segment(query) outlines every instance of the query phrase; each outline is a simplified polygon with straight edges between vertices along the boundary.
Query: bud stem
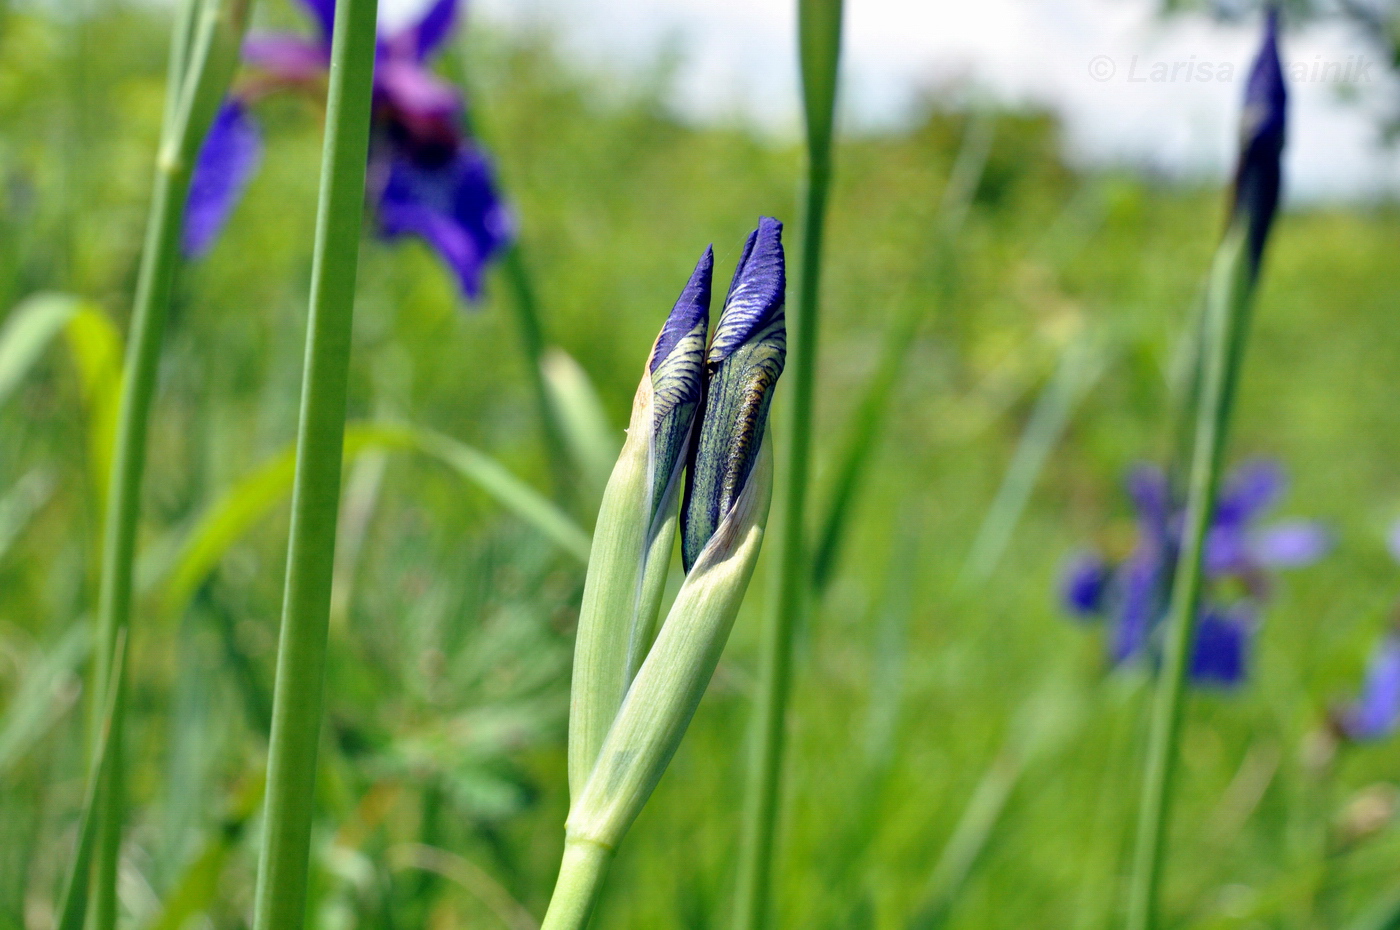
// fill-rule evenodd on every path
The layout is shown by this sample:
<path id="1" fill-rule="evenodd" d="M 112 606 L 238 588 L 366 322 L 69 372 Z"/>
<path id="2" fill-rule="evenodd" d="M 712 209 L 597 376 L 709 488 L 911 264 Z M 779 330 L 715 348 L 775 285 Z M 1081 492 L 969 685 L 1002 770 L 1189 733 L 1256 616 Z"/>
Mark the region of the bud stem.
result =
<path id="1" fill-rule="evenodd" d="M 600 895 L 604 877 L 613 855 L 613 850 L 605 845 L 591 840 L 575 837 L 567 837 L 558 878 L 541 930 L 583 930 Z"/>

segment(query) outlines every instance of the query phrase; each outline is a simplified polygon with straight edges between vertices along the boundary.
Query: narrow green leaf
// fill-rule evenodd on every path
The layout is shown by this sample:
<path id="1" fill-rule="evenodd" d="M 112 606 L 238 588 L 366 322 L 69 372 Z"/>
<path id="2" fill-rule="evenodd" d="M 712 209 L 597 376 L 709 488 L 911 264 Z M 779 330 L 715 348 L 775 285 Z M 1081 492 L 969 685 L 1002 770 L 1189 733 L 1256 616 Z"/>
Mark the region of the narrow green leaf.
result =
<path id="1" fill-rule="evenodd" d="M 1108 350 L 1101 339 L 1091 332 L 1080 334 L 1064 347 L 1057 369 L 1044 388 L 1036 403 L 992 504 L 983 520 L 963 568 L 964 580 L 986 581 L 995 570 L 1003 555 L 1051 452 L 1058 443 L 1078 404 L 1097 381 L 1106 367 Z"/>
<path id="2" fill-rule="evenodd" d="M 0 783 L 4 782 L 11 771 L 33 746 L 41 740 L 74 703 L 76 697 L 66 685 L 76 673 L 78 667 L 88 653 L 91 643 L 91 631 L 87 624 L 80 623 L 73 626 L 44 658 L 31 667 L 0 719 Z"/>
<path id="3" fill-rule="evenodd" d="M 82 930 L 87 911 L 88 873 L 101 819 L 95 816 L 99 787 L 107 781 L 111 767 L 110 738 L 113 728 L 113 720 L 121 695 L 126 656 L 126 632 L 120 629 L 117 638 L 109 690 L 105 697 L 99 733 L 78 827 L 78 840 L 58 912 L 60 916 L 55 926 L 56 930 Z"/>
<path id="4" fill-rule="evenodd" d="M 421 452 L 443 462 L 580 561 L 586 562 L 590 543 L 588 535 L 557 507 L 486 454 L 442 434 L 397 424 L 365 423 L 346 426 L 344 454 L 347 460 L 371 449 Z M 235 484 L 209 507 L 186 536 L 172 560 L 160 601 L 163 616 L 176 616 L 183 612 L 196 590 L 236 541 L 290 495 L 295 467 L 295 449 L 289 446 Z"/>
<path id="5" fill-rule="evenodd" d="M 3 558 L 33 516 L 49 500 L 55 485 L 55 480 L 49 473 L 37 469 L 24 474 L 0 500 L 0 558 Z"/>
<path id="6" fill-rule="evenodd" d="M 909 352 L 930 309 L 925 302 L 905 297 L 903 308 L 891 322 L 877 365 L 847 426 L 846 439 L 838 457 L 828 501 L 818 527 L 812 552 L 812 585 L 819 594 L 832 577 L 861 486 L 861 480 L 875 452 Z M 964 135 L 952 170 L 941 198 L 935 222 L 933 257 L 928 263 L 946 284 L 949 253 L 967 217 L 973 197 L 981 181 L 994 136 L 995 118 L 987 112 L 972 117 Z"/>
<path id="7" fill-rule="evenodd" d="M 622 446 L 622 431 L 611 424 L 597 391 L 584 369 L 568 354 L 558 349 L 550 349 L 539 364 L 554 408 L 557 412 L 565 441 L 579 471 L 592 502 L 600 497 Z"/>
<path id="8" fill-rule="evenodd" d="M 81 301 L 71 295 L 45 292 L 26 298 L 9 315 L 0 334 L 0 404 L 4 403 L 26 376 L 48 346 L 77 311 Z"/>
<path id="9" fill-rule="evenodd" d="M 420 450 L 437 458 L 477 485 L 500 504 L 540 532 L 565 551 L 583 563 L 587 562 L 591 542 L 589 535 L 556 505 L 515 476 L 493 458 L 448 436 L 424 430 L 410 432 Z"/>

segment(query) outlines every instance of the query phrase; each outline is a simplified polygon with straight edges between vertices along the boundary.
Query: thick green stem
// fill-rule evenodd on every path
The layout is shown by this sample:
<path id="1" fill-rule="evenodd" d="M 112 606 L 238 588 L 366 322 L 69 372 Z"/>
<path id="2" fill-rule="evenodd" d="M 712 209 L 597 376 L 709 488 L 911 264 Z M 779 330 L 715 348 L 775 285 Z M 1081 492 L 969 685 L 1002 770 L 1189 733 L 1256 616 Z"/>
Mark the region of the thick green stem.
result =
<path id="1" fill-rule="evenodd" d="M 584 930 L 601 891 L 606 873 L 614 851 L 602 844 L 582 839 L 568 838 L 566 842 L 558 878 L 541 930 Z"/>
<path id="2" fill-rule="evenodd" d="M 557 409 L 549 393 L 541 365 L 545 348 L 544 332 L 538 309 L 538 303 L 529 272 L 519 245 L 510 246 L 503 259 L 503 265 L 514 294 L 515 321 L 527 375 L 535 401 L 536 411 L 555 486 L 556 497 L 562 505 L 571 502 L 574 488 L 567 447 Z"/>
<path id="3" fill-rule="evenodd" d="M 778 810 L 780 806 L 787 706 L 790 691 L 793 634 L 808 598 L 810 579 L 805 536 L 818 339 L 819 297 L 824 226 L 831 172 L 831 148 L 840 43 L 842 0 L 800 0 L 799 33 L 807 133 L 808 171 L 805 195 L 802 258 L 796 313 L 790 318 L 791 346 L 788 358 L 790 401 L 787 424 L 786 468 L 780 484 L 786 494 L 780 531 L 776 602 L 763 635 L 760 659 L 760 682 L 753 751 L 747 778 L 739 860 L 736 923 L 738 930 L 757 930 L 768 926 Z"/>
<path id="4" fill-rule="evenodd" d="M 377 0 L 340 0 L 335 18 L 317 221 L 284 605 L 280 636 L 268 764 L 266 813 L 254 913 L 254 930 L 300 930 L 304 922 L 317 755 L 322 719 L 326 644 L 339 500 L 353 308 L 362 216 L 376 32 Z"/>
<path id="5" fill-rule="evenodd" d="M 1208 299 L 1202 344 L 1202 373 L 1182 551 L 1176 569 L 1165 630 L 1164 666 L 1156 689 L 1141 804 L 1129 906 L 1128 930 L 1153 930 L 1161 924 L 1158 918 L 1160 887 L 1185 689 L 1202 585 L 1202 556 L 1218 489 L 1220 469 L 1248 318 L 1250 283 L 1245 267 L 1242 234 L 1231 233 L 1218 251 Z"/>

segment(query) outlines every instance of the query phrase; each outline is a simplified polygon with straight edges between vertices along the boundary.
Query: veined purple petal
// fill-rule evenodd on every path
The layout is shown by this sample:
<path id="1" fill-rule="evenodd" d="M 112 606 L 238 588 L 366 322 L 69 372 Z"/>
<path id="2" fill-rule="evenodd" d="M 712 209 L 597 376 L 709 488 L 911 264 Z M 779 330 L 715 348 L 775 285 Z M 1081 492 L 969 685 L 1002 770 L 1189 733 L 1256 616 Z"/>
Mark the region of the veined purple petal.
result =
<path id="1" fill-rule="evenodd" d="M 333 28 L 336 0 L 299 0 L 302 6 L 318 26 L 325 44 L 328 49 L 333 33 Z"/>
<path id="2" fill-rule="evenodd" d="M 1168 478 L 1162 469 L 1149 463 L 1140 463 L 1131 469 L 1126 480 L 1126 491 L 1133 504 L 1141 523 L 1149 530 L 1154 538 L 1165 540 L 1172 515 L 1171 495 Z"/>
<path id="3" fill-rule="evenodd" d="M 1255 533 L 1250 546 L 1253 560 L 1258 564 L 1270 568 L 1291 568 L 1309 565 L 1326 555 L 1332 545 L 1332 535 L 1323 525 L 1315 521 L 1295 520 L 1278 522 Z"/>
<path id="4" fill-rule="evenodd" d="M 749 340 L 754 333 L 768 324 L 784 306 L 786 284 L 784 252 L 781 239 L 782 223 L 770 217 L 761 217 L 758 227 L 749 235 L 726 297 L 724 310 L 716 327 L 708 357 L 709 364 L 715 365 Z"/>
<path id="5" fill-rule="evenodd" d="M 1112 576 L 1111 567 L 1099 552 L 1085 551 L 1073 556 L 1061 574 L 1061 595 L 1063 604 L 1072 613 L 1081 617 L 1094 617 L 1102 614 L 1106 604 L 1108 588 Z"/>
<path id="6" fill-rule="evenodd" d="M 1253 632 L 1253 617 L 1248 608 L 1240 606 L 1230 609 L 1207 606 L 1198 622 L 1189 673 L 1194 683 L 1233 687 L 1243 683 L 1247 669 L 1248 646 Z"/>
<path id="7" fill-rule="evenodd" d="M 1271 5 L 1267 11 L 1262 43 L 1248 79 L 1241 122 L 1241 146 L 1234 187 L 1233 215 L 1248 223 L 1248 247 L 1252 271 L 1257 273 L 1265 242 L 1278 205 L 1281 187 L 1281 158 L 1286 136 L 1287 92 L 1278 49 L 1278 10 Z"/>
<path id="8" fill-rule="evenodd" d="M 713 246 L 707 246 L 682 292 L 656 341 L 650 361 L 650 369 L 654 372 L 664 359 L 669 356 L 680 340 L 695 330 L 696 325 L 703 320 L 708 324 L 713 272 Z"/>
<path id="9" fill-rule="evenodd" d="M 316 79 L 325 74 L 329 66 L 329 47 L 291 34 L 276 33 L 250 36 L 245 40 L 242 50 L 242 58 L 245 63 L 283 82 L 298 83 Z"/>
<path id="10" fill-rule="evenodd" d="M 1233 470 L 1226 479 L 1218 497 L 1213 522 L 1215 526 L 1228 525 L 1243 526 L 1269 508 L 1282 494 L 1286 486 L 1286 477 L 1280 464 L 1272 459 L 1257 458 L 1246 462 Z"/>
<path id="11" fill-rule="evenodd" d="M 1375 740 L 1393 733 L 1400 721 L 1400 634 L 1392 632 L 1385 636 L 1372 655 L 1361 693 L 1356 701 L 1342 709 L 1336 718 L 1340 728 L 1346 736 L 1359 741 Z"/>
<path id="12" fill-rule="evenodd" d="M 440 166 L 424 167 L 404 157 L 392 157 L 379 201 L 378 217 L 381 234 L 388 239 L 414 234 L 426 240 L 452 270 L 463 293 L 472 301 L 479 297 L 482 274 L 487 263 L 511 240 L 514 225 L 496 190 L 493 174 L 485 156 L 476 147 L 464 142 L 453 159 Z"/>
<path id="13" fill-rule="evenodd" d="M 185 213 L 182 247 L 188 257 L 198 257 L 206 252 L 225 224 L 243 190 L 256 168 L 261 152 L 261 143 L 258 131 L 242 102 L 230 98 L 219 110 L 204 141 L 193 171 Z"/>

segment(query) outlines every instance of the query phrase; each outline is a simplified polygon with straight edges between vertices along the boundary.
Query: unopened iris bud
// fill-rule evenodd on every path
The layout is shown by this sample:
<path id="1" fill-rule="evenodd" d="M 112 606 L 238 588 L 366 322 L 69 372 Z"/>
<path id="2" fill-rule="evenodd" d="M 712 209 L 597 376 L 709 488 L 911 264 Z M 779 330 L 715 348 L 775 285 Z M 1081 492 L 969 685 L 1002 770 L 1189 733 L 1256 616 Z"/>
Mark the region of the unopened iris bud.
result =
<path id="1" fill-rule="evenodd" d="M 703 390 L 703 370 L 713 263 L 712 251 L 707 249 L 674 307 L 653 348 L 636 394 L 626 442 L 605 489 L 596 524 L 576 635 L 569 727 L 569 785 L 575 797 L 586 780 L 630 681 L 650 645 L 677 528 L 677 504 L 680 475 Z"/>
<path id="2" fill-rule="evenodd" d="M 747 241 L 736 270 L 706 359 L 707 387 L 701 427 L 688 470 L 683 522 L 682 551 L 684 566 L 688 572 L 744 488 L 754 466 L 765 429 L 773 389 L 784 368 L 786 354 L 785 297 L 785 269 L 781 222 L 765 216 Z"/>
<path id="3" fill-rule="evenodd" d="M 1281 158 L 1286 136 L 1287 91 L 1278 50 L 1278 10 L 1271 6 L 1267 11 L 1263 41 L 1248 78 L 1241 122 L 1240 154 L 1235 176 L 1231 223 L 1245 225 L 1250 278 L 1256 277 L 1269 231 L 1279 203 L 1282 177 Z"/>
<path id="4" fill-rule="evenodd" d="M 656 345 L 634 414 L 627 446 L 607 490 L 595 540 L 590 567 L 576 651 L 570 726 L 569 767 L 571 798 L 564 857 L 542 930 L 581 930 L 586 924 L 615 848 L 645 804 L 680 743 L 716 667 L 747 590 L 760 550 L 773 488 L 773 454 L 764 439 L 771 394 L 785 363 L 784 264 L 780 222 L 764 218 L 745 246 L 709 351 L 705 355 L 705 318 L 693 309 L 708 302 L 710 257 L 707 253 Z M 622 603 L 629 582 L 644 608 L 656 612 L 647 592 L 658 566 L 664 567 L 673 539 L 660 529 L 649 530 L 644 570 L 627 575 L 622 554 L 614 553 L 612 521 L 636 525 L 633 513 L 614 494 L 643 498 L 654 528 L 675 527 L 675 486 L 682 463 L 687 475 L 682 552 L 687 573 L 654 644 L 633 634 L 625 690 L 600 696 L 608 684 L 623 679 L 614 660 L 621 639 L 619 629 L 602 607 L 609 600 Z M 646 494 L 636 494 L 636 465 L 626 462 L 644 434 L 648 456 Z M 688 440 L 698 403 L 700 421 L 697 438 Z"/>

